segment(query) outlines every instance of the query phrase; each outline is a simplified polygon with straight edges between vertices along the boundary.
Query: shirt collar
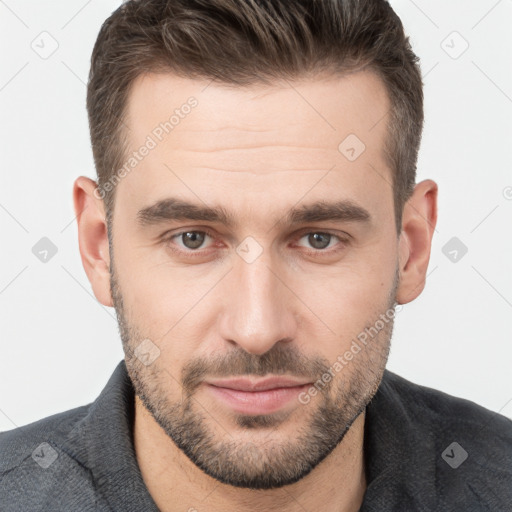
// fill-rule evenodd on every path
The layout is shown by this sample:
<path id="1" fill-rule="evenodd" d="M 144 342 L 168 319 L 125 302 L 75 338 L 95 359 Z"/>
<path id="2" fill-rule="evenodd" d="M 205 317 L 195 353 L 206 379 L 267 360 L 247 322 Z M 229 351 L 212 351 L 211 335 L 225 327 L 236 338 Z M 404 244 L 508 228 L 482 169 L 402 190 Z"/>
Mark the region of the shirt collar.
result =
<path id="1" fill-rule="evenodd" d="M 364 440 L 364 452 L 367 481 L 367 488 L 360 512 L 369 512 L 387 510 L 435 510 L 435 491 L 436 457 L 435 440 L 432 432 L 422 420 L 411 415 L 411 408 L 407 406 L 411 398 L 407 396 L 403 384 L 406 380 L 385 369 L 380 386 L 366 409 Z"/>
<path id="2" fill-rule="evenodd" d="M 81 459 L 86 467 L 91 471 L 96 491 L 113 511 L 134 512 L 146 511 L 151 512 L 158 512 L 158 508 L 152 498 L 143 480 L 135 454 L 133 438 L 133 429 L 135 409 L 133 386 L 127 372 L 124 358 L 119 363 L 99 396 L 91 405 L 89 412 L 75 427 L 70 438 L 76 457 Z"/>
<path id="3" fill-rule="evenodd" d="M 407 405 L 407 397 L 400 394 L 400 383 L 403 379 L 386 369 L 378 390 L 366 408 L 364 432 L 364 453 L 367 488 L 360 512 L 379 512 L 385 509 L 417 509 L 434 510 L 435 481 L 423 475 L 435 475 L 435 444 L 430 430 L 418 428 L 418 418 L 413 418 Z M 159 512 L 142 478 L 135 454 L 133 438 L 134 410 L 134 389 L 126 369 L 125 361 L 121 360 L 101 393 L 91 406 L 87 415 L 77 423 L 68 439 L 68 448 L 74 457 L 90 469 L 97 491 L 113 510 Z"/>

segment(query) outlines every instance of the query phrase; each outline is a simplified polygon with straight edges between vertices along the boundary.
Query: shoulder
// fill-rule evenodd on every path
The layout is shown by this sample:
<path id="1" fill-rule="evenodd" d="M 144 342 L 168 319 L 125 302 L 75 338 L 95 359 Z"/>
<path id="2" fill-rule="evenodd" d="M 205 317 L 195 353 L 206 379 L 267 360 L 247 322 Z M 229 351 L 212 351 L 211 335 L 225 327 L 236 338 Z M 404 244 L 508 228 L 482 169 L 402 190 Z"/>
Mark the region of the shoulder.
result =
<path id="1" fill-rule="evenodd" d="M 424 468 L 428 468 L 429 476 L 436 491 L 439 506 L 473 507 L 478 504 L 479 510 L 503 510 L 504 505 L 512 503 L 512 420 L 473 402 L 429 387 L 413 383 L 404 378 L 386 370 L 381 390 L 386 396 L 386 401 L 403 424 L 400 428 L 404 439 L 408 440 L 407 450 L 413 450 L 421 453 L 417 460 Z M 477 510 L 472 507 L 465 510 Z"/>
<path id="2" fill-rule="evenodd" d="M 478 439 L 489 437 L 506 450 L 512 450 L 512 420 L 503 415 L 488 409 L 469 400 L 454 396 L 433 388 L 414 383 L 392 372 L 386 370 L 382 384 L 390 391 L 389 395 L 396 401 L 396 405 L 402 408 L 410 417 L 420 419 L 436 431 L 457 432 L 464 436 L 478 434 Z"/>
<path id="3" fill-rule="evenodd" d="M 49 445 L 61 445 L 69 435 L 73 428 L 82 418 L 86 416 L 89 410 L 90 404 L 61 412 L 8 431 L 0 432 L 0 474 L 9 470 L 15 467 L 28 457 L 32 457 L 34 451 L 38 448 L 41 443 L 45 443 Z"/>
<path id="4" fill-rule="evenodd" d="M 68 507 L 85 511 L 109 510 L 97 494 L 91 472 L 83 463 L 81 450 L 87 448 L 82 419 L 89 413 L 90 404 L 56 414 L 8 431 L 0 432 L 0 500 L 11 512 L 29 510 L 62 510 Z M 40 508 L 42 502 L 47 508 Z"/>

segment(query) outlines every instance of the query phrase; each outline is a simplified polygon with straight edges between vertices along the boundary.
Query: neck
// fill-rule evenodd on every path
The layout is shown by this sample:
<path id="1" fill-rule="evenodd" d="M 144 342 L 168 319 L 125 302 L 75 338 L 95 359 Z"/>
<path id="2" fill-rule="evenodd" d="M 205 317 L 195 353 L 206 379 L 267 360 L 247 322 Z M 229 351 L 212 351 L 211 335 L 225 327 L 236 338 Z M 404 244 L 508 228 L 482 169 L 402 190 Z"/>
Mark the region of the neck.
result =
<path id="1" fill-rule="evenodd" d="M 302 512 L 306 510 L 321 510 L 325 512 L 359 512 L 366 488 L 363 447 L 365 413 L 360 414 L 353 423 L 340 444 L 314 469 L 302 479 L 293 484 L 270 490 L 255 490 L 235 487 L 224 484 L 209 476 L 191 462 L 166 434 L 136 396 L 135 403 L 134 439 L 136 457 L 146 487 L 161 512 L 198 511 L 202 510 L 232 512 L 241 510 L 258 511 Z"/>

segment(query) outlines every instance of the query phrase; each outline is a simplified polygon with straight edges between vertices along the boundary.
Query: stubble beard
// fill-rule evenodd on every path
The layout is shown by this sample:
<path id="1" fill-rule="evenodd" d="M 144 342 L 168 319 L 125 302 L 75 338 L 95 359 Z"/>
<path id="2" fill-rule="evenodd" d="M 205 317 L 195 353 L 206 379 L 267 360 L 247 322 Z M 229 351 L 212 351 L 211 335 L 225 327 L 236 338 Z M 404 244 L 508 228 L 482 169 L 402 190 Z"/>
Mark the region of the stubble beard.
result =
<path id="1" fill-rule="evenodd" d="M 177 447 L 201 470 L 222 483 L 237 487 L 263 490 L 277 488 L 297 482 L 308 474 L 339 445 L 352 424 L 363 411 L 378 389 L 387 362 L 394 323 L 392 318 L 376 336 L 316 395 L 316 399 L 294 411 L 295 418 L 303 415 L 292 439 L 278 435 L 280 426 L 285 424 L 291 414 L 282 412 L 255 416 L 235 414 L 232 419 L 238 429 L 228 432 L 218 427 L 219 423 L 226 424 L 226 417 L 215 418 L 215 409 L 202 401 L 201 406 L 194 395 L 201 383 L 201 377 L 214 368 L 219 376 L 244 375 L 287 374 L 309 376 L 315 381 L 327 372 L 333 363 L 323 358 L 309 359 L 277 342 L 271 350 L 261 356 L 247 353 L 242 349 L 232 352 L 223 359 L 192 361 L 181 370 L 181 401 L 172 401 L 168 398 L 170 385 L 175 386 L 175 381 L 166 369 L 159 367 L 159 358 L 149 366 L 143 365 L 134 354 L 135 347 L 146 337 L 126 318 L 122 296 L 115 272 L 111 251 L 111 290 L 124 351 L 127 370 L 136 394 L 144 406 Z M 394 310 L 398 280 L 398 271 L 388 301 L 388 310 Z M 365 327 L 369 329 L 379 316 L 375 314 Z M 247 432 L 251 432 L 251 441 L 247 440 Z M 244 434 L 237 439 L 238 430 Z"/>

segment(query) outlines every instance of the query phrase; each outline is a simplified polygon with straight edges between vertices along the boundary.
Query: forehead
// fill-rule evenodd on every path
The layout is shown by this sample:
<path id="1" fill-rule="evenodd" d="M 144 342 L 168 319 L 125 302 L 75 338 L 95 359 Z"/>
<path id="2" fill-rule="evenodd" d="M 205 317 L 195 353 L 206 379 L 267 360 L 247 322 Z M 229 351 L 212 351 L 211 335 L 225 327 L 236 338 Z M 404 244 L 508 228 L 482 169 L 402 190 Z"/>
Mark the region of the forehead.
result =
<path id="1" fill-rule="evenodd" d="M 194 142 L 196 148 L 221 148 L 224 137 L 219 132 L 224 132 L 240 146 L 245 143 L 248 147 L 252 141 L 271 144 L 275 135 L 279 134 L 281 141 L 304 142 L 304 136 L 321 147 L 338 148 L 338 144 L 348 134 L 353 133 L 365 143 L 372 144 L 385 130 L 385 118 L 389 110 L 389 99 L 382 81 L 371 69 L 340 76 L 322 76 L 317 79 L 297 81 L 282 80 L 271 85 L 254 85 L 242 87 L 216 83 L 210 80 L 196 80 L 176 76 L 170 73 L 140 75 L 133 83 L 129 94 L 127 113 L 128 139 L 133 147 L 161 124 L 170 123 L 173 137 L 166 137 L 168 146 L 178 149 L 180 144 Z M 196 106 L 189 106 L 192 100 Z"/>
<path id="2" fill-rule="evenodd" d="M 383 151 L 390 105 L 383 81 L 370 70 L 342 76 L 326 76 L 312 80 L 275 82 L 271 85 L 237 87 L 208 81 L 178 77 L 170 73 L 142 75 L 134 82 L 128 100 L 126 121 L 129 153 L 126 157 L 126 176 L 118 185 L 118 195 L 129 194 L 130 202 L 142 207 L 169 196 L 176 196 L 176 190 L 193 200 L 214 196 L 215 202 L 222 203 L 222 197 L 231 190 L 239 192 L 238 199 L 249 193 L 279 196 L 286 202 L 285 194 L 289 192 L 290 202 L 296 203 L 307 188 L 315 187 L 318 197 L 340 185 L 340 195 L 349 198 L 373 183 L 382 186 L 382 179 L 392 182 Z M 326 173 L 328 177 L 315 185 Z M 244 200 L 239 205 L 251 203 Z"/>

